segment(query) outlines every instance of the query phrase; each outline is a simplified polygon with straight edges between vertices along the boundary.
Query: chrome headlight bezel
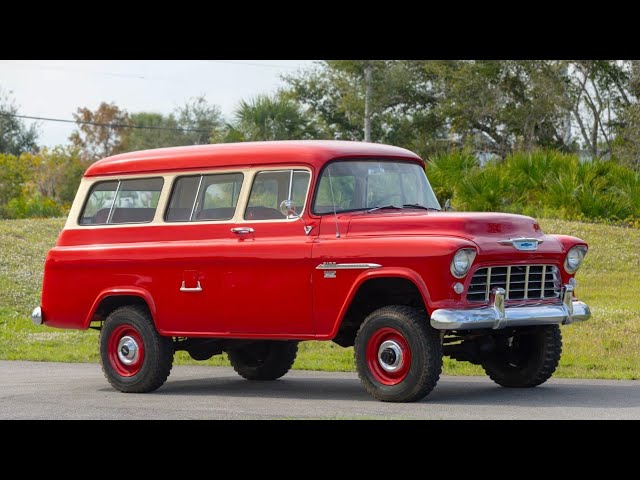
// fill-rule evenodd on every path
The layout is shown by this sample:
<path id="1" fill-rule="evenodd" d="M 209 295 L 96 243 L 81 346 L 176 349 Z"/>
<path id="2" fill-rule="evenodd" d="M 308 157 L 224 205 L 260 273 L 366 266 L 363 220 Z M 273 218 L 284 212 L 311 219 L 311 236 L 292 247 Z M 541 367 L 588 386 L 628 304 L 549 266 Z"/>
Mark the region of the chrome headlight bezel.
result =
<path id="1" fill-rule="evenodd" d="M 476 250 L 473 248 L 462 248 L 455 253 L 452 259 L 450 266 L 450 271 L 452 275 L 456 278 L 461 278 L 465 277 L 468 273 L 477 254 Z"/>
<path id="2" fill-rule="evenodd" d="M 571 248 L 567 253 L 564 260 L 564 268 L 567 273 L 571 274 L 575 274 L 579 269 L 583 262 L 587 252 L 588 248 L 584 245 L 578 245 Z"/>

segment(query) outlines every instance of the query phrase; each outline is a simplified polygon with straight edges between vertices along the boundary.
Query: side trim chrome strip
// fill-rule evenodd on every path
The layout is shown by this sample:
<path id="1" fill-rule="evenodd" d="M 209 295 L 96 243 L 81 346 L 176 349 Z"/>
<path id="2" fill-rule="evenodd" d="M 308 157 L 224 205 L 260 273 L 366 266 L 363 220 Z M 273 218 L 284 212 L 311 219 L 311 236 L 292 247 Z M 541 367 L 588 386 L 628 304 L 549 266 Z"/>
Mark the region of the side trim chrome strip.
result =
<path id="1" fill-rule="evenodd" d="M 365 269 L 373 269 L 382 267 L 382 265 L 374 263 L 343 263 L 325 262 L 318 265 L 315 269 L 322 270 L 342 270 Z"/>

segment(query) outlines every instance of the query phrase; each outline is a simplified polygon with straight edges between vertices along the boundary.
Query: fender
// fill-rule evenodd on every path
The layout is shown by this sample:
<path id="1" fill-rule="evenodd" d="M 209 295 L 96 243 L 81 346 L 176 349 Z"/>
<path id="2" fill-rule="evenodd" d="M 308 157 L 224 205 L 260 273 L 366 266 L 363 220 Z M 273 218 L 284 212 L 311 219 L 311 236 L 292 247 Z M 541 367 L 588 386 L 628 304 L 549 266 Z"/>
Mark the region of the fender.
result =
<path id="1" fill-rule="evenodd" d="M 409 268 L 401 267 L 383 267 L 375 270 L 365 270 L 357 277 L 350 290 L 341 308 L 330 334 L 326 338 L 332 339 L 336 336 L 348 309 L 352 301 L 360 287 L 365 281 L 376 278 L 389 278 L 393 277 L 406 279 L 412 282 L 417 288 L 428 311 L 431 311 L 431 299 L 426 285 L 421 276 L 415 271 Z"/>
<path id="2" fill-rule="evenodd" d="M 92 306 L 83 326 L 84 330 L 88 328 L 91 322 L 94 317 L 99 306 L 105 298 L 112 296 L 136 296 L 145 300 L 155 321 L 156 315 L 156 307 L 152 295 L 145 289 L 138 287 L 126 286 L 128 287 L 114 287 L 103 290 L 97 297 Z"/>

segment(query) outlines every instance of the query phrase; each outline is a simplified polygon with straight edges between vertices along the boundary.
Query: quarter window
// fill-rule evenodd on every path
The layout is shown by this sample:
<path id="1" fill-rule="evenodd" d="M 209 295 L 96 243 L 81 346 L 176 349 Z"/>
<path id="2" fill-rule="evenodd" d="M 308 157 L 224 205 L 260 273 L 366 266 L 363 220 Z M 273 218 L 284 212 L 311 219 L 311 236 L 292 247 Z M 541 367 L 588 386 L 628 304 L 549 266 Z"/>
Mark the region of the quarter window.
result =
<path id="1" fill-rule="evenodd" d="M 181 177 L 176 179 L 165 218 L 166 222 L 186 222 L 191 221 L 230 220 L 234 216 L 243 180 L 243 173 L 233 173 L 229 174 L 199 175 Z"/>
<path id="2" fill-rule="evenodd" d="M 310 172 L 303 170 L 281 170 L 277 171 L 264 171 L 256 174 L 252 187 L 247 207 L 244 216 L 244 220 L 255 220 L 286 219 L 280 210 L 280 205 L 283 200 L 291 199 L 298 213 L 302 213 L 310 180 Z"/>
<path id="3" fill-rule="evenodd" d="M 125 224 L 130 223 L 147 223 L 153 220 L 164 181 L 162 178 L 145 178 L 143 179 L 122 180 L 109 181 L 96 183 L 91 190 L 79 220 L 79 225 Z"/>

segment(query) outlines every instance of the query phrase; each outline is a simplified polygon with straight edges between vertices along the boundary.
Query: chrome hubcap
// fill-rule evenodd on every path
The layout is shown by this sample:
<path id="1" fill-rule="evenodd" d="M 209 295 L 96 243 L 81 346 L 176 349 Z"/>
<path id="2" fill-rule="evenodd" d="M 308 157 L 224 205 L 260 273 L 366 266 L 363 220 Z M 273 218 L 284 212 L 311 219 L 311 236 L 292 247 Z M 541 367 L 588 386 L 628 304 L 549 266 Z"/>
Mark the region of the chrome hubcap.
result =
<path id="1" fill-rule="evenodd" d="M 383 369 L 388 372 L 393 372 L 398 370 L 403 365 L 403 357 L 402 350 L 399 344 L 392 340 L 387 340 L 381 344 L 378 350 L 378 362 Z"/>
<path id="2" fill-rule="evenodd" d="M 120 340 L 118 344 L 118 357 L 121 362 L 126 365 L 130 365 L 136 362 L 138 358 L 139 352 L 139 348 L 137 343 L 132 337 L 128 336 L 123 336 Z"/>

